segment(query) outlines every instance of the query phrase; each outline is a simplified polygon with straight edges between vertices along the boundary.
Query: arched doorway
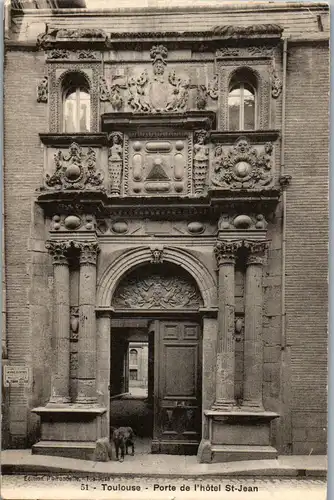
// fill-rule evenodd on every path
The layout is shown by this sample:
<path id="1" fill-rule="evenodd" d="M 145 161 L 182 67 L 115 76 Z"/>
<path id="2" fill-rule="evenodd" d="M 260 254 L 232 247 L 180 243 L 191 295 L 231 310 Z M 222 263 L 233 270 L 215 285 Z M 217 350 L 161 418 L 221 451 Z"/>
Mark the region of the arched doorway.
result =
<path id="1" fill-rule="evenodd" d="M 111 302 L 113 310 L 112 318 L 110 388 L 110 426 L 131 425 L 136 433 L 150 439 L 150 450 L 154 453 L 187 454 L 196 454 L 201 437 L 201 394 L 202 376 L 201 372 L 202 330 L 201 319 L 199 310 L 203 305 L 203 299 L 195 279 L 183 268 L 173 263 L 166 262 L 156 264 L 142 263 L 123 275 L 114 292 Z M 129 362 L 129 345 L 135 342 L 147 342 L 148 348 L 147 379 L 148 392 L 146 397 L 132 397 L 129 384 L 131 366 Z"/>

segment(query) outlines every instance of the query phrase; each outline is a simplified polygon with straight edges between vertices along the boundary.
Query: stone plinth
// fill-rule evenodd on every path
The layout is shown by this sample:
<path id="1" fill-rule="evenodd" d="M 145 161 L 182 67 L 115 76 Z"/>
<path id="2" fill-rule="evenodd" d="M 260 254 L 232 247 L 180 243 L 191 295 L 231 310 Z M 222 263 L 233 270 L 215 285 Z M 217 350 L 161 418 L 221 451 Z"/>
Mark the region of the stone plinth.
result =
<path id="1" fill-rule="evenodd" d="M 209 438 L 200 447 L 197 455 L 199 462 L 203 463 L 224 462 L 244 460 L 263 459 L 276 459 L 278 455 L 277 451 L 270 443 L 270 426 L 272 420 L 279 417 L 277 413 L 266 411 L 244 411 L 240 410 L 230 411 L 209 410 L 204 412 L 204 416 L 208 420 L 209 432 Z"/>
<path id="2" fill-rule="evenodd" d="M 31 411 L 41 417 L 41 440 L 32 447 L 32 453 L 36 454 L 69 457 L 90 460 L 92 459 L 96 440 L 102 437 L 102 419 L 107 409 L 103 407 L 90 407 L 71 404 L 55 407 L 37 407 Z"/>

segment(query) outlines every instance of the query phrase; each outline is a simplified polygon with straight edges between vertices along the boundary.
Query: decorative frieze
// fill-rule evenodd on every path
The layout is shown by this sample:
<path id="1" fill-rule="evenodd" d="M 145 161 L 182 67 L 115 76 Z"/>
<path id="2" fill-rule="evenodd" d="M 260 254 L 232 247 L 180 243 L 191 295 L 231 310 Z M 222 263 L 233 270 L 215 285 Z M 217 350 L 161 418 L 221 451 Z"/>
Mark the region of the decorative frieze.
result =
<path id="1" fill-rule="evenodd" d="M 272 183 L 273 179 L 272 157 L 273 147 L 272 143 L 268 142 L 263 147 L 259 148 L 252 147 L 249 141 L 246 137 L 239 137 L 232 148 L 228 149 L 221 145 L 217 145 L 214 151 L 213 166 L 214 173 L 211 181 L 213 185 L 227 189 L 263 189 Z"/>
<path id="2" fill-rule="evenodd" d="M 110 182 L 110 193 L 113 195 L 119 195 L 121 191 L 121 180 L 123 164 L 123 134 L 119 132 L 112 132 L 109 136 L 109 140 L 111 144 L 109 149 L 108 160 L 108 167 Z"/>
<path id="3" fill-rule="evenodd" d="M 218 231 L 225 231 L 232 230 L 230 231 L 245 230 L 255 230 L 262 231 L 266 229 L 268 224 L 263 214 L 233 214 L 223 213 L 219 219 L 218 224 Z"/>
<path id="4" fill-rule="evenodd" d="M 56 168 L 52 175 L 46 174 L 45 181 L 46 189 L 63 190 L 103 190 L 102 184 L 103 182 L 103 173 L 96 170 L 96 153 L 92 148 L 88 148 L 86 154 L 78 144 L 74 142 L 70 145 L 68 154 L 64 154 L 60 149 L 54 156 L 54 160 Z"/>
<path id="5" fill-rule="evenodd" d="M 217 49 L 215 54 L 217 58 L 223 58 L 227 57 L 231 58 L 253 57 L 272 57 L 276 48 L 272 46 L 260 45 L 254 45 L 256 46 L 239 47 L 225 46 L 221 48 Z"/>
<path id="6" fill-rule="evenodd" d="M 42 103 L 47 103 L 48 101 L 48 77 L 46 76 L 45 75 L 39 84 L 38 83 L 37 92 L 37 102 Z"/>
<path id="7" fill-rule="evenodd" d="M 194 190 L 196 195 L 201 195 L 203 193 L 208 172 L 209 160 L 209 148 L 207 144 L 209 133 L 205 130 L 201 130 L 194 133 L 194 145 L 193 168 Z"/>
<path id="8" fill-rule="evenodd" d="M 50 228 L 51 231 L 93 231 L 95 228 L 95 216 L 88 214 L 79 216 L 74 214 L 68 215 L 59 215 L 57 214 L 52 217 Z"/>

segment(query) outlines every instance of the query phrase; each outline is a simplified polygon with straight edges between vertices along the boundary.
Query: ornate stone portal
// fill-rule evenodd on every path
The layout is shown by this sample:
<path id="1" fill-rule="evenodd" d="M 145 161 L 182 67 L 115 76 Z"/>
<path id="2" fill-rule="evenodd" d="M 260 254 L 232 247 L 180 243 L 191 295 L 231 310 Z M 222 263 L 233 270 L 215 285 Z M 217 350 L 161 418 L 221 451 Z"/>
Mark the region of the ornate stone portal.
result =
<path id="1" fill-rule="evenodd" d="M 172 45 L 157 38 L 149 47 L 146 37 L 136 42 L 146 55 L 143 59 L 119 65 L 117 57 L 109 60 L 110 47 L 122 51 L 122 42 L 113 42 L 103 30 L 50 28 L 38 41 L 47 51 L 48 73 L 38 87 L 38 102 L 50 101 L 50 134 L 40 134 L 46 149 L 46 167 L 38 201 L 44 207 L 50 235 L 47 246 L 53 258 L 54 278 L 54 303 L 53 324 L 54 362 L 50 401 L 46 406 L 32 410 L 41 416 L 41 441 L 34 446 L 34 452 L 44 452 L 90 458 L 95 439 L 108 434 L 110 382 L 110 337 L 112 317 L 117 319 L 178 318 L 188 313 L 192 319 L 171 325 L 164 339 L 163 326 L 156 334 L 159 365 L 165 361 L 160 346 L 172 347 L 174 359 L 180 360 L 179 349 L 186 346 L 190 370 L 203 364 L 203 380 L 196 379 L 197 386 L 203 389 L 198 401 L 203 400 L 199 418 L 186 397 L 171 403 L 169 394 L 160 415 L 167 434 L 174 432 L 175 415 L 183 412 L 188 439 L 195 427 L 203 430 L 191 443 L 194 450 L 202 436 L 197 458 L 202 462 L 274 457 L 277 451 L 270 446 L 270 422 L 279 415 L 265 410 L 262 395 L 262 277 L 268 243 L 267 229 L 280 194 L 275 156 L 278 130 L 267 130 L 272 116 L 270 97 L 277 100 L 282 90 L 278 73 L 273 71 L 276 45 L 281 32 L 278 26 L 217 27 L 204 51 L 213 51 L 205 71 L 188 61 L 181 65 L 183 54 L 173 54 Z M 243 66 L 256 66 L 258 130 L 232 132 L 227 129 L 227 96 L 230 77 Z M 90 88 L 91 132 L 68 135 L 54 132 L 61 130 L 62 85 L 70 71 L 83 75 Z M 243 344 L 242 398 L 236 396 L 236 344 Z M 166 386 L 176 385 L 178 363 L 166 363 Z M 237 274 L 243 273 L 243 311 L 236 310 Z M 112 289 L 108 303 L 99 304 L 99 286 Z M 99 275 L 119 261 L 119 267 L 107 283 Z M 247 36 L 256 39 L 257 34 L 268 41 L 248 46 Z M 192 377 L 186 369 L 180 378 L 192 387 Z M 175 378 L 168 379 L 168 366 L 176 369 Z M 195 347 L 202 354 L 202 360 L 194 358 Z M 186 52 L 194 40 L 184 40 Z M 77 289 L 76 300 L 72 298 L 75 279 Z M 178 340 L 177 348 L 168 343 Z"/>

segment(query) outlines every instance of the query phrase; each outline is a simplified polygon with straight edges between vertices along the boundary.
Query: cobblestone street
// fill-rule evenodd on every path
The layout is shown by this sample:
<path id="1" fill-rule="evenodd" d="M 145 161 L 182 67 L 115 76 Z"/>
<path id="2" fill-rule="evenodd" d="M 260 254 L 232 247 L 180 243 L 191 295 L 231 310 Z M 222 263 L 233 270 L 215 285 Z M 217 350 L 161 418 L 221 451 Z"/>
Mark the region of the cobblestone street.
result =
<path id="1" fill-rule="evenodd" d="M 40 475 L 3 476 L 1 496 L 3 500 L 20 498 L 22 500 L 39 498 L 56 500 L 61 499 L 73 500 L 80 499 L 111 498 L 124 500 L 130 498 L 150 500 L 157 499 L 168 499 L 173 500 L 184 499 L 231 499 L 236 500 L 248 498 L 256 498 L 256 500 L 273 499 L 295 500 L 297 494 L 302 495 L 303 500 L 326 500 L 326 479 L 312 479 L 244 478 L 195 478 L 190 479 L 180 478 L 176 479 L 170 478 L 116 477 L 118 478 L 89 477 L 74 475 Z"/>

